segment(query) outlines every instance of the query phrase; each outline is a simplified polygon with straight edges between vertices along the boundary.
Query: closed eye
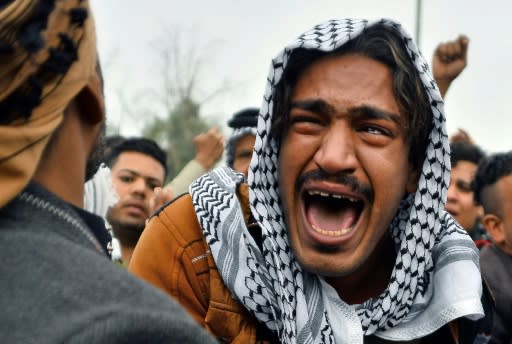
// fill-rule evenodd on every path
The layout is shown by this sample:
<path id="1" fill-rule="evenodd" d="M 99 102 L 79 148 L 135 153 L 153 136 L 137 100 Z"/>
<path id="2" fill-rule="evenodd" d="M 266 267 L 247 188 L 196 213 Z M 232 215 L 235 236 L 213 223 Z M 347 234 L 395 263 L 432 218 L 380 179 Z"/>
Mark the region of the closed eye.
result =
<path id="1" fill-rule="evenodd" d="M 324 126 L 324 121 L 320 116 L 310 115 L 301 114 L 299 115 L 291 115 L 290 122 L 290 128 L 297 133 L 302 134 L 308 135 L 318 133 Z"/>
<path id="2" fill-rule="evenodd" d="M 380 135 L 391 136 L 391 133 L 386 129 L 379 126 L 367 125 L 368 126 L 363 126 L 360 130 L 360 131 L 365 132 L 369 134 L 376 135 Z"/>
<path id="3" fill-rule="evenodd" d="M 374 123 L 361 123 L 356 126 L 358 132 L 362 140 L 368 144 L 375 146 L 384 146 L 393 140 L 396 136 L 396 132 L 394 132 L 390 125 L 378 125 Z M 386 121 L 385 120 L 386 124 L 390 121 Z M 392 127 L 395 127 L 394 123 Z"/>
<path id="4" fill-rule="evenodd" d="M 292 124 L 297 123 L 304 123 L 302 122 L 309 123 L 316 123 L 320 124 L 321 122 L 321 120 L 317 117 L 309 115 L 296 115 L 291 117 L 291 122 Z"/>
<path id="5" fill-rule="evenodd" d="M 399 136 L 403 130 L 402 116 L 369 106 L 362 106 L 350 110 L 352 117 L 354 126 L 358 131 L 363 133 L 368 137 L 372 139 L 376 137 L 387 138 L 393 139 Z"/>

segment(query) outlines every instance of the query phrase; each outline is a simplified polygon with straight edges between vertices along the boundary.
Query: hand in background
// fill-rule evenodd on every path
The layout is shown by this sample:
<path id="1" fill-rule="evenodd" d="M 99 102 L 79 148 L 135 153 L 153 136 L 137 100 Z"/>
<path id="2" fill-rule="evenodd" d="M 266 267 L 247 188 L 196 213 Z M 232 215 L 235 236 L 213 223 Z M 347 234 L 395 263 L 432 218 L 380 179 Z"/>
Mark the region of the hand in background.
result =
<path id="1" fill-rule="evenodd" d="M 167 186 L 163 188 L 159 187 L 155 187 L 153 195 L 149 202 L 149 210 L 150 216 L 154 214 L 158 209 L 168 202 L 169 202 L 173 199 L 174 195 L 174 193 L 171 188 Z"/>
<path id="2" fill-rule="evenodd" d="M 467 54 L 469 39 L 464 35 L 460 35 L 456 40 L 440 43 L 434 52 L 432 64 L 434 78 L 436 81 L 440 90 L 441 96 L 444 98 L 451 83 L 465 68 L 467 64 Z"/>
<path id="3" fill-rule="evenodd" d="M 194 139 L 194 141 L 196 152 L 195 160 L 205 168 L 206 170 L 210 170 L 221 157 L 223 153 L 224 149 L 224 138 L 218 127 L 215 127 L 208 130 L 207 132 L 198 134 Z"/>

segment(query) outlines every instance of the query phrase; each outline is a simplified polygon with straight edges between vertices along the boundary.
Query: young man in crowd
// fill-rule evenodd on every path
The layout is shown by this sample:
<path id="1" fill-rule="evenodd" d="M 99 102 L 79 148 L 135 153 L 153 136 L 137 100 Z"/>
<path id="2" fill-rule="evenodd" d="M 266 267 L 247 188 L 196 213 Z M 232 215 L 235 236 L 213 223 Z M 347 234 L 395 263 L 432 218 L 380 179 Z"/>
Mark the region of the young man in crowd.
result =
<path id="1" fill-rule="evenodd" d="M 490 343 L 512 343 L 512 330 L 510 325 L 512 320 L 512 272 L 512 152 L 494 154 L 484 159 L 479 165 L 474 179 L 473 186 L 476 201 L 483 206 L 484 214 L 482 222 L 494 245 L 483 248 L 480 253 L 480 263 L 483 276 L 488 283 L 495 298 L 495 309 Z"/>
<path id="2" fill-rule="evenodd" d="M 105 218 L 111 226 L 115 237 L 119 241 L 120 245 L 122 263 L 128 265 L 133 251 L 145 226 L 146 221 L 151 214 L 150 202 L 155 188 L 163 186 L 168 170 L 165 152 L 152 140 L 144 138 L 129 138 L 112 147 L 104 161 L 111 170 L 113 188 L 119 199 L 117 203 L 110 207 Z"/>
<path id="3" fill-rule="evenodd" d="M 442 99 L 426 63 L 412 40 L 397 23 L 387 20 L 373 21 L 344 19 L 328 21 L 306 32 L 273 59 L 259 119 L 255 148 L 249 170 L 248 187 L 240 176 L 229 169 L 217 169 L 197 180 L 191 187 L 191 193 L 176 200 L 151 219 L 136 248 L 129 269 L 176 298 L 210 332 L 224 341 L 250 343 L 261 341 L 289 343 L 353 343 L 394 341 L 411 342 L 470 343 L 474 334 L 474 321 L 484 316 L 481 299 L 482 289 L 477 250 L 471 239 L 444 210 L 449 178 L 449 150 Z"/>
<path id="4" fill-rule="evenodd" d="M 446 209 L 469 234 L 476 244 L 480 248 L 489 243 L 487 234 L 480 222 L 483 212 L 482 206 L 475 202 L 474 195 L 471 185 L 479 163 L 485 156 L 484 152 L 476 145 L 468 142 L 450 142 L 451 157 L 451 178 L 448 190 L 447 197 Z"/>
<path id="5" fill-rule="evenodd" d="M 109 238 L 102 219 L 83 210 L 84 181 L 95 172 L 94 156 L 103 136 L 105 121 L 101 74 L 97 57 L 95 30 L 89 2 L 83 0 L 38 1 L 12 0 L 0 4 L 0 183 L 2 191 L 0 197 L 0 260 L 1 292 L 0 343 L 125 343 L 129 342 L 152 343 L 213 343 L 212 339 L 169 297 L 109 261 L 106 246 Z"/>

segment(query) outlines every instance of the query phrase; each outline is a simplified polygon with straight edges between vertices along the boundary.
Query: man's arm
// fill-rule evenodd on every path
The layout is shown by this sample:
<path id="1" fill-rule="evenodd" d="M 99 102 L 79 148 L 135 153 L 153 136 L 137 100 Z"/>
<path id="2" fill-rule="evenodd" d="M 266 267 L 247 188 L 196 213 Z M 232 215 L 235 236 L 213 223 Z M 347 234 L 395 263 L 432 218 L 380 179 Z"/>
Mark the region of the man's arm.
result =
<path id="1" fill-rule="evenodd" d="M 224 148 L 224 138 L 218 127 L 214 127 L 204 133 L 199 134 L 194 138 L 194 142 L 196 150 L 196 154 L 195 159 L 204 169 L 209 170 L 218 162 L 222 155 Z"/>
<path id="2" fill-rule="evenodd" d="M 214 127 L 203 133 L 198 134 L 194 139 L 196 154 L 194 159 L 190 161 L 170 183 L 165 187 L 171 189 L 173 194 L 176 196 L 188 191 L 188 187 L 190 183 L 206 172 L 213 168 L 215 164 L 219 161 L 222 156 L 224 148 L 224 137 L 218 128 Z"/>

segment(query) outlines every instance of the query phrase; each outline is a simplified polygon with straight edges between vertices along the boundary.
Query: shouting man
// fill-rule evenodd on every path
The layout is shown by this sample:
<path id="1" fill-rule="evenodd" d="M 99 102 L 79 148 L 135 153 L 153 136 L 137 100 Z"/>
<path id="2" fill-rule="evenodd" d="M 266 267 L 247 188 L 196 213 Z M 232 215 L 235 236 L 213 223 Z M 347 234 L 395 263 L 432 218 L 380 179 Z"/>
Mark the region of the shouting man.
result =
<path id="1" fill-rule="evenodd" d="M 177 298 L 200 323 L 218 338 L 249 343 L 278 340 L 284 343 L 352 343 L 392 341 L 416 341 L 419 337 L 448 343 L 460 340 L 474 329 L 474 321 L 484 316 L 481 300 L 482 286 L 478 264 L 478 251 L 470 238 L 444 209 L 450 173 L 450 161 L 442 99 L 426 63 L 412 40 L 397 23 L 387 20 L 373 22 L 346 19 L 328 21 L 305 33 L 273 59 L 259 119 L 256 141 L 248 178 L 248 190 L 241 177 L 227 169 L 218 169 L 196 181 L 191 187 L 191 194 L 173 202 L 152 218 L 134 253 L 131 270 Z"/>

